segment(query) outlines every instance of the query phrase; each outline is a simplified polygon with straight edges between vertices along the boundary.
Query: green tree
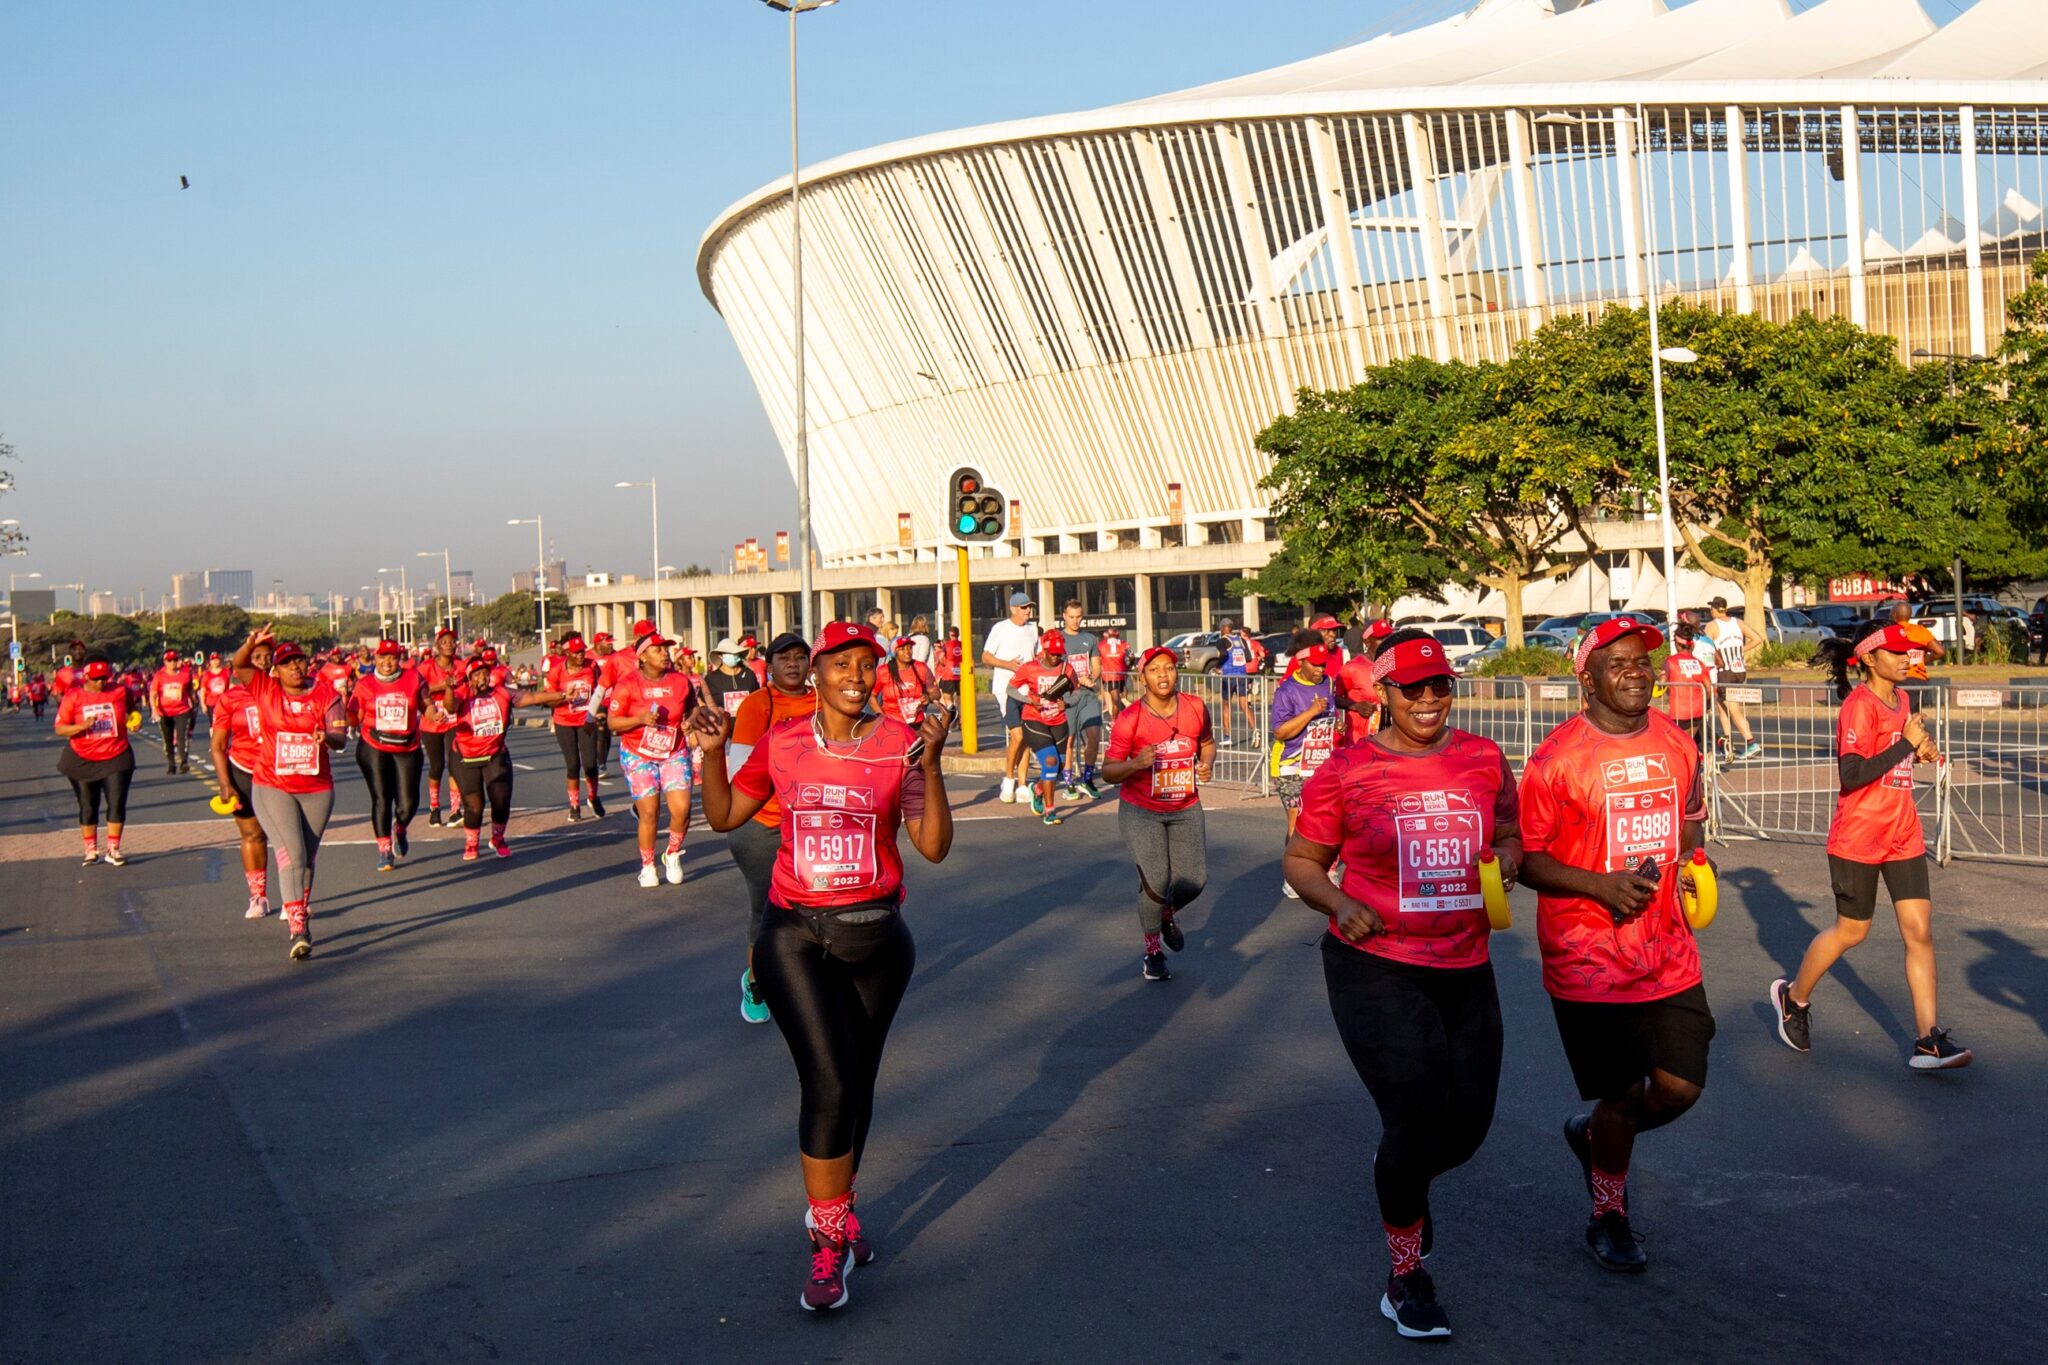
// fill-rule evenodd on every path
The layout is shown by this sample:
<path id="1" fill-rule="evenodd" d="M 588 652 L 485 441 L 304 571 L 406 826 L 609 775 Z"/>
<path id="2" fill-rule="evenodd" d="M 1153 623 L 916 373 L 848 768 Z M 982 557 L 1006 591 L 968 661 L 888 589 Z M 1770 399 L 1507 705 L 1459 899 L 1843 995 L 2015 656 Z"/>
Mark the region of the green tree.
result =
<path id="1" fill-rule="evenodd" d="M 118 662 L 142 659 L 156 651 L 154 623 L 146 630 L 134 620 L 116 616 L 81 617 L 65 612 L 63 618 L 23 629 L 21 638 L 26 662 L 30 668 L 45 667 L 54 659 L 60 661 L 71 649 L 72 640 L 84 641 L 84 649 L 78 654 L 100 653 Z"/>
<path id="2" fill-rule="evenodd" d="M 186 654 L 233 650 L 239 646 L 251 628 L 250 616 L 239 607 L 228 605 L 197 605 L 170 610 L 161 617 L 161 632 L 165 647 L 177 649 Z"/>
<path id="3" fill-rule="evenodd" d="M 538 609 L 534 595 L 514 591 L 503 595 L 488 603 L 468 609 L 466 624 L 472 630 L 495 638 L 520 640 L 536 638 L 538 634 Z M 566 623 L 571 619 L 568 599 L 563 594 L 551 593 L 546 598 L 551 629 L 556 622 Z"/>

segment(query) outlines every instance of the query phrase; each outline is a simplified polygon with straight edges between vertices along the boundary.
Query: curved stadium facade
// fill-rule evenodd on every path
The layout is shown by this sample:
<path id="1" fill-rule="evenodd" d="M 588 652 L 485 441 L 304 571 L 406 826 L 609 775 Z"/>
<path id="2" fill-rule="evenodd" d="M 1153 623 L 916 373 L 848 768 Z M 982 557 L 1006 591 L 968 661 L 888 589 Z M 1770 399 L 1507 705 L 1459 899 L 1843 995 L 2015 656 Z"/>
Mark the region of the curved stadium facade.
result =
<path id="1" fill-rule="evenodd" d="M 816 531 L 826 565 L 899 559 L 899 512 L 927 554 L 936 537 L 932 490 L 956 457 L 970 453 L 1022 506 L 1024 552 L 1144 546 L 1175 537 L 1258 535 L 1264 510 L 1252 437 L 1304 387 L 1344 387 L 1370 365 L 1409 354 L 1498 359 L 1547 318 L 1658 294 L 1771 315 L 1840 314 L 1897 337 L 1903 351 L 1985 353 L 2042 237 L 2047 188 L 2048 2 L 1983 0 L 1940 27 L 1912 0 L 1829 0 L 1795 14 L 1783 0 L 1486 0 L 1445 21 L 1237 79 L 1131 104 L 925 137 L 839 158 L 804 173 L 806 324 Z M 697 261 L 702 288 L 727 321 L 786 451 L 794 433 L 787 180 L 736 203 L 706 232 Z"/>

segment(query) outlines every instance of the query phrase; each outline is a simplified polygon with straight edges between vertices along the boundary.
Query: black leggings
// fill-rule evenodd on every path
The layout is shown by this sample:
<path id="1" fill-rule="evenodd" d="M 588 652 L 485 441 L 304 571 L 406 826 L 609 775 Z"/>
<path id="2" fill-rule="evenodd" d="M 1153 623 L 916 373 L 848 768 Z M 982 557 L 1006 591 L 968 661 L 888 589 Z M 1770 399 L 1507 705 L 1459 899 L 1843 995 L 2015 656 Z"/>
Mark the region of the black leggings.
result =
<path id="1" fill-rule="evenodd" d="M 125 825 L 126 801 L 133 771 L 131 767 L 109 771 L 105 775 L 86 780 L 69 778 L 78 802 L 80 828 L 93 829 L 98 826 L 102 795 L 105 799 L 107 822 L 111 825 Z"/>
<path id="2" fill-rule="evenodd" d="M 395 752 L 383 750 L 359 739 L 356 745 L 356 759 L 370 793 L 373 831 L 377 838 L 390 838 L 394 822 L 399 826 L 409 825 L 418 807 L 421 771 L 423 756 L 420 749 Z"/>
<path id="3" fill-rule="evenodd" d="M 476 830 L 481 829 L 486 796 L 489 802 L 492 822 L 499 826 L 509 821 L 513 786 L 512 771 L 508 753 L 501 749 L 486 760 L 470 760 L 451 754 L 451 766 L 455 783 L 460 793 L 465 829 Z"/>
<path id="4" fill-rule="evenodd" d="M 567 780 L 572 784 L 581 777 L 595 784 L 603 755 L 602 734 L 594 722 L 587 722 L 573 726 L 556 724 L 555 734 L 564 760 Z"/>
<path id="5" fill-rule="evenodd" d="M 193 714 L 189 712 L 176 716 L 162 715 L 158 723 L 168 766 L 175 767 L 182 763 L 189 764 L 189 741 L 193 720 Z"/>
<path id="6" fill-rule="evenodd" d="M 447 769 L 450 750 L 448 741 L 450 732 L 430 732 L 422 730 L 420 734 L 421 748 L 425 761 L 427 779 L 430 784 L 430 804 L 438 810 L 443 776 Z"/>
<path id="7" fill-rule="evenodd" d="M 1502 1021 L 1491 965 L 1456 969 L 1426 967 L 1393 961 L 1343 944 L 1326 934 L 1321 947 L 1331 1010 L 1348 1055 L 1379 1109 L 1383 1132 L 1372 1169 L 1383 1223 L 1406 1228 L 1424 1218 L 1431 1180 L 1471 1159 L 1485 1139 L 1492 1122 L 1502 1061 Z"/>
<path id="8" fill-rule="evenodd" d="M 757 982 L 795 1062 L 801 1089 L 799 1143 L 802 1154 L 822 1161 L 852 1155 L 857 1172 L 871 1123 L 876 1082 L 886 1037 L 915 967 L 915 946 L 910 932 L 895 908 L 878 904 L 850 908 L 837 914 L 809 915 L 770 903 L 754 945 L 753 968 Z M 847 913 L 866 922 L 846 923 Z"/>

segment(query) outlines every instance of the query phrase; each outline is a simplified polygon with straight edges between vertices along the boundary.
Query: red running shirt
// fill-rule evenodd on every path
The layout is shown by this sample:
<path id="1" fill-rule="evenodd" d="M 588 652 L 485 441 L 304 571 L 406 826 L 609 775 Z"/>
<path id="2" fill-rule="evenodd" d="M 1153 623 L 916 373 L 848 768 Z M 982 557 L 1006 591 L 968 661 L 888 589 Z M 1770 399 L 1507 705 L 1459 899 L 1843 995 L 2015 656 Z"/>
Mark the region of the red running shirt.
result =
<path id="1" fill-rule="evenodd" d="M 1105 636 L 1098 641 L 1097 652 L 1103 679 L 1122 679 L 1127 677 L 1130 651 L 1129 643 L 1122 638 Z"/>
<path id="2" fill-rule="evenodd" d="M 920 722 L 919 714 L 926 700 L 937 693 L 935 681 L 930 670 L 924 664 L 912 662 L 907 669 L 898 661 L 893 659 L 881 664 L 878 669 L 875 695 L 883 712 L 915 728 Z"/>
<path id="3" fill-rule="evenodd" d="M 305 694 L 290 696 L 270 674 L 255 672 L 246 687 L 257 706 L 262 734 L 254 776 L 255 784 L 301 795 L 333 788 L 328 745 L 325 741 L 330 716 L 341 717 L 343 701 L 338 691 L 322 676 Z"/>
<path id="4" fill-rule="evenodd" d="M 1149 746 L 1156 751 L 1150 768 L 1132 775 L 1120 784 L 1121 799 L 1146 809 L 1167 813 L 1188 809 L 1199 802 L 1195 773 L 1201 745 L 1211 739 L 1213 732 L 1207 707 L 1196 698 L 1177 692 L 1175 713 L 1170 719 L 1154 713 L 1144 698 L 1125 706 L 1113 723 L 1104 762 L 1121 762 Z"/>
<path id="5" fill-rule="evenodd" d="M 1666 702 L 1672 721 L 1694 721 L 1703 716 L 1707 685 L 1710 681 L 1707 664 L 1695 655 L 1675 650 L 1667 656 L 1664 665 L 1664 677 L 1667 687 Z"/>
<path id="6" fill-rule="evenodd" d="M 1513 824 L 1518 816 L 1515 783 L 1500 748 L 1489 740 L 1453 728 L 1436 751 L 1424 754 L 1401 753 L 1375 740 L 1337 750 L 1304 785 L 1297 832 L 1306 840 L 1340 849 L 1344 870 L 1342 891 L 1377 912 L 1387 931 L 1357 944 L 1341 937 L 1333 918 L 1329 929 L 1339 943 L 1397 961 L 1430 967 L 1463 968 L 1487 962 L 1489 926 L 1478 874 L 1479 853 L 1492 845 L 1497 826 Z"/>
<path id="7" fill-rule="evenodd" d="M 1866 865 L 1913 858 L 1926 853 L 1923 827 L 1914 795 L 1914 757 L 1909 754 L 1881 777 L 1850 794 L 1839 796 L 1826 847 L 1827 853 Z M 1837 722 L 1837 754 L 1875 757 L 1898 743 L 1913 707 L 1905 690 L 1895 689 L 1895 705 L 1887 708 L 1866 685 L 1859 685 L 1843 703 Z"/>
<path id="8" fill-rule="evenodd" d="M 181 665 L 178 669 L 161 668 L 152 676 L 149 686 L 149 694 L 159 714 L 172 717 L 186 715 L 194 710 L 197 681 L 192 669 Z"/>
<path id="9" fill-rule="evenodd" d="M 558 726 L 580 727 L 590 719 L 586 708 L 594 692 L 598 671 L 597 664 L 587 661 L 581 668 L 570 669 L 565 659 L 556 659 L 548 671 L 545 680 L 545 690 L 564 694 L 567 700 L 553 709 L 552 716 Z"/>
<path id="10" fill-rule="evenodd" d="M 1372 677 L 1373 661 L 1362 653 L 1346 661 L 1334 675 L 1337 695 L 1343 700 L 1364 703 L 1376 710 L 1378 703 L 1376 685 Z M 1374 730 L 1374 715 L 1347 711 L 1345 715 L 1349 743 L 1355 744 L 1370 738 Z"/>
<path id="11" fill-rule="evenodd" d="M 443 685 L 461 686 L 463 681 L 463 665 L 459 658 L 444 664 L 437 655 L 421 661 L 417 669 L 431 700 Z M 453 719 L 443 717 L 442 709 L 429 704 L 422 717 L 419 728 L 422 733 L 443 734 L 456 728 Z"/>
<path id="12" fill-rule="evenodd" d="M 1031 699 L 1022 704 L 1021 715 L 1026 722 L 1047 727 L 1055 727 L 1065 723 L 1065 698 L 1045 699 L 1043 689 L 1061 676 L 1078 683 L 1071 666 L 1063 661 L 1057 666 L 1046 666 L 1034 658 L 1013 671 L 1010 686 L 1026 692 Z"/>
<path id="13" fill-rule="evenodd" d="M 512 695 L 505 687 L 493 685 L 480 693 L 473 694 L 466 688 L 454 694 L 456 725 L 452 742 L 458 755 L 466 759 L 488 759 L 503 749 L 512 711 Z"/>
<path id="14" fill-rule="evenodd" d="M 61 697 L 55 721 L 59 726 L 88 722 L 90 729 L 70 737 L 67 742 L 80 759 L 96 763 L 116 758 L 130 748 L 126 726 L 131 700 L 125 688 L 112 685 L 97 693 L 88 692 L 81 682 L 72 685 Z"/>
<path id="15" fill-rule="evenodd" d="M 393 753 L 414 751 L 420 747 L 419 732 L 424 722 L 426 707 L 425 683 L 417 670 L 407 666 L 387 681 L 374 672 L 360 679 L 348 697 L 347 712 L 350 722 L 357 727 L 362 740 L 376 749 Z"/>
<path id="16" fill-rule="evenodd" d="M 611 691 L 608 704 L 612 715 L 624 718 L 650 716 L 649 724 L 619 734 L 622 747 L 640 758 L 655 762 L 665 761 L 685 747 L 683 722 L 695 701 L 695 687 L 691 676 L 672 669 L 651 682 L 637 668 Z"/>
<path id="17" fill-rule="evenodd" d="M 1638 868 L 1648 856 L 1657 859 L 1660 887 L 1650 905 L 1639 915 L 1617 926 L 1606 908 L 1588 897 L 1538 896 L 1538 937 L 1546 992 L 1557 999 L 1598 1003 L 1637 1003 L 1667 998 L 1701 982 L 1697 945 L 1681 911 L 1678 882 L 1683 824 L 1704 820 L 1699 751 L 1684 731 L 1655 709 L 1647 712 L 1645 728 L 1631 735 L 1609 735 L 1580 714 L 1553 730 L 1526 764 L 1520 791 L 1521 829 L 1526 853 L 1544 852 L 1568 866 L 1602 873 Z"/>
<path id="18" fill-rule="evenodd" d="M 939 681 L 957 681 L 960 676 L 960 669 L 963 651 L 961 642 L 957 640 L 946 640 L 938 643 L 933 650 L 937 668 L 937 677 Z"/>
<path id="19" fill-rule="evenodd" d="M 218 707 L 221 698 L 234 684 L 232 669 L 224 668 L 218 670 L 207 670 L 202 676 L 200 687 L 202 704 L 210 714 Z"/>
<path id="20" fill-rule="evenodd" d="M 245 773 L 253 775 L 259 765 L 262 742 L 261 711 L 249 690 L 233 680 L 230 674 L 230 684 L 222 694 L 212 713 L 212 724 L 218 729 L 224 726 L 229 737 L 228 756 L 230 763 Z"/>
<path id="21" fill-rule="evenodd" d="M 638 671 L 637 656 L 629 652 L 616 650 L 612 653 L 598 658 L 597 665 L 599 682 L 608 692 L 618 687 L 627 677 L 637 675 Z"/>
<path id="22" fill-rule="evenodd" d="M 863 742 L 823 752 L 808 720 L 776 724 L 752 751 L 732 780 L 733 789 L 755 799 L 774 798 L 780 810 L 781 840 L 769 890 L 769 900 L 786 907 L 835 908 L 870 902 L 902 900 L 903 870 L 896 834 L 904 821 L 923 818 L 926 784 L 922 767 L 904 762 L 916 737 L 908 726 L 884 715 Z"/>

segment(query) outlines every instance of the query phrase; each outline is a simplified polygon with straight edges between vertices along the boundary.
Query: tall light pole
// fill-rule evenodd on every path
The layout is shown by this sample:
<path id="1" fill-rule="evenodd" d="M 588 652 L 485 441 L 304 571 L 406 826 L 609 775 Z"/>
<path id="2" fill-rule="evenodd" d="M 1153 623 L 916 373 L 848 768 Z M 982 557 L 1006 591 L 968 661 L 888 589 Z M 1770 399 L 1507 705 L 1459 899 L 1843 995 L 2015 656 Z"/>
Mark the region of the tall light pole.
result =
<path id="1" fill-rule="evenodd" d="M 832 5 L 837 0 L 763 0 L 771 8 L 788 14 L 791 158 L 792 288 L 795 397 L 795 476 L 798 507 L 797 543 L 801 630 L 806 641 L 814 639 L 814 599 L 811 545 L 812 536 L 807 438 L 800 192 L 801 183 L 798 132 L 797 19 L 800 14 Z"/>
<path id="2" fill-rule="evenodd" d="M 657 480 L 653 477 L 644 482 L 620 481 L 614 484 L 617 489 L 629 489 L 646 488 L 650 493 L 652 520 L 652 547 L 654 567 L 654 618 L 659 628 L 663 567 L 659 547 L 659 514 Z"/>
<path id="3" fill-rule="evenodd" d="M 530 524 L 535 526 L 537 535 L 536 592 L 539 599 L 539 628 L 541 643 L 545 647 L 547 632 L 545 545 L 543 518 L 538 516 L 531 519 L 508 519 L 507 525 L 517 526 Z"/>
<path id="4" fill-rule="evenodd" d="M 396 568 L 379 568 L 379 576 L 396 572 L 402 579 L 394 613 L 398 626 L 396 637 L 401 644 L 411 644 L 412 601 L 410 596 L 407 569 L 402 563 Z"/>
<path id="5" fill-rule="evenodd" d="M 1963 659 L 1963 559 L 1958 552 L 1952 559 L 1952 578 L 1955 614 L 1954 638 L 1952 642 L 1955 646 L 1958 663 Z M 1946 362 L 1948 396 L 1953 401 L 1957 396 L 1955 377 L 1955 361 L 1962 360 L 1969 362 L 1983 362 L 1984 356 L 1931 351 L 1925 348 L 1917 348 L 1910 353 L 1914 359 L 1941 358 Z"/>
<path id="6" fill-rule="evenodd" d="M 449 550 L 445 547 L 438 553 L 444 562 L 442 625 L 446 628 L 453 629 L 452 572 L 452 561 Z M 416 557 L 433 558 L 437 552 L 428 551 L 416 552 Z"/>

